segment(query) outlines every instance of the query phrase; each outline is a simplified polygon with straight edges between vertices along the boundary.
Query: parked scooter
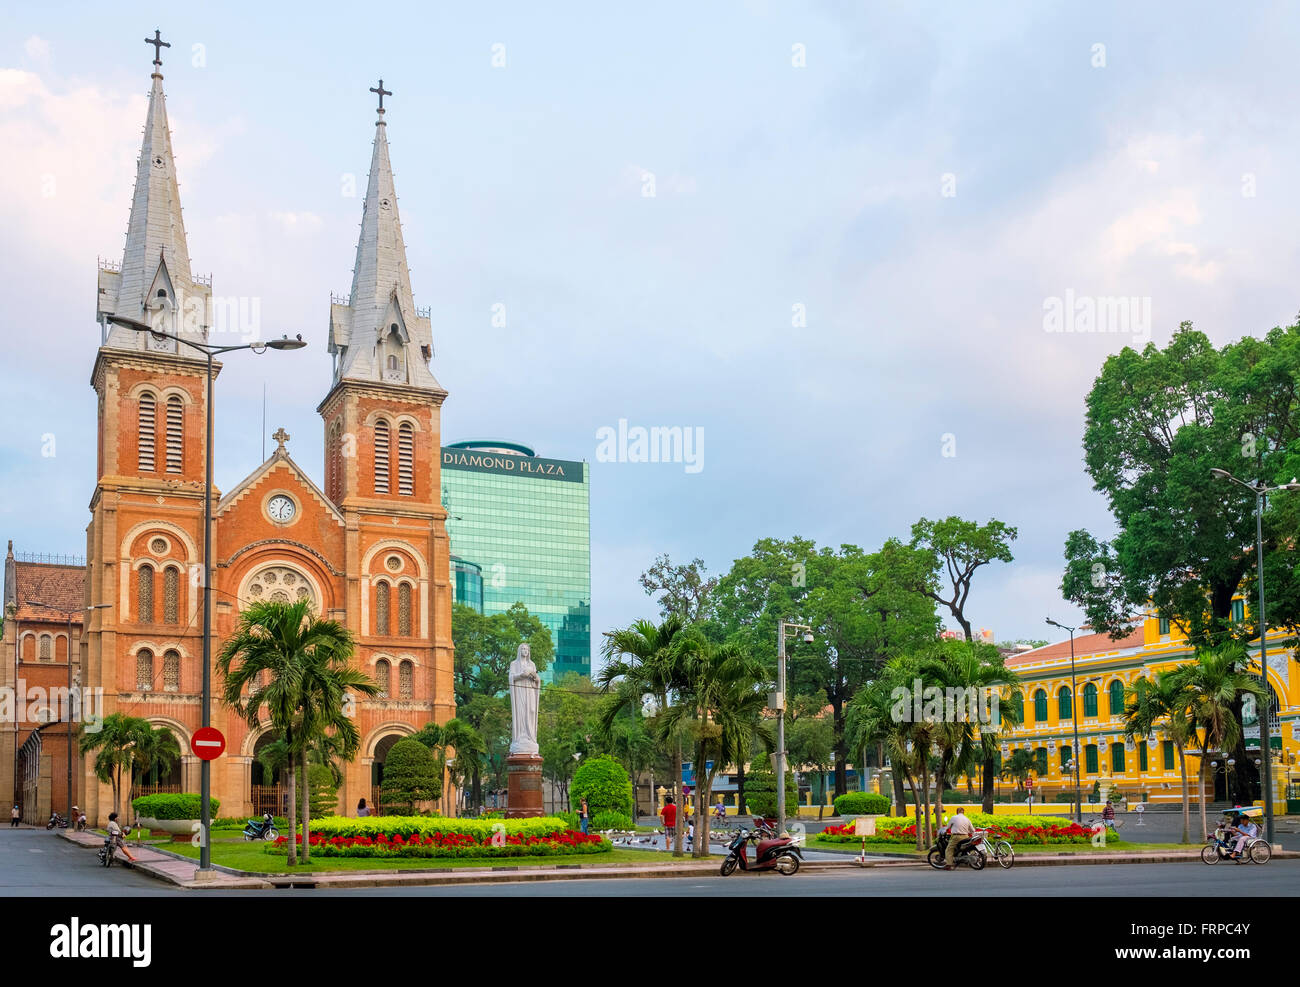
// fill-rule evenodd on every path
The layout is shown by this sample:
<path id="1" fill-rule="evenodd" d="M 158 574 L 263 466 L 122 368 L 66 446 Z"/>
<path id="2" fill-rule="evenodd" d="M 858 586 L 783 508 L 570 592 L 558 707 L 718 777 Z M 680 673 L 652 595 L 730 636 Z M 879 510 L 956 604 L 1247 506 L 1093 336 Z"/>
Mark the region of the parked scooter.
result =
<path id="1" fill-rule="evenodd" d="M 802 849 L 789 837 L 779 836 L 774 830 L 760 819 L 754 819 L 754 831 L 741 827 L 728 845 L 728 853 L 720 868 L 721 876 L 729 876 L 738 868 L 743 871 L 775 870 L 784 875 L 794 875 L 799 869 L 802 859 Z M 748 843 L 757 841 L 755 857 L 751 863 L 747 854 Z"/>
<path id="2" fill-rule="evenodd" d="M 250 819 L 243 831 L 245 841 L 253 841 L 257 840 L 272 841 L 276 840 L 279 834 L 273 823 L 273 814 L 267 811 L 261 820 Z"/>
<path id="3" fill-rule="evenodd" d="M 53 811 L 50 818 L 46 824 L 46 829 L 51 830 L 58 828 L 62 829 L 67 827 L 67 822 L 57 811 Z"/>
<path id="4" fill-rule="evenodd" d="M 973 836 L 963 839 L 954 856 L 954 866 L 966 864 L 976 871 L 982 870 L 987 862 L 986 856 L 981 848 L 986 831 L 976 830 Z M 938 839 L 929 849 L 927 860 L 931 867 L 942 870 L 945 865 L 947 845 L 950 837 L 948 833 L 940 833 Z"/>

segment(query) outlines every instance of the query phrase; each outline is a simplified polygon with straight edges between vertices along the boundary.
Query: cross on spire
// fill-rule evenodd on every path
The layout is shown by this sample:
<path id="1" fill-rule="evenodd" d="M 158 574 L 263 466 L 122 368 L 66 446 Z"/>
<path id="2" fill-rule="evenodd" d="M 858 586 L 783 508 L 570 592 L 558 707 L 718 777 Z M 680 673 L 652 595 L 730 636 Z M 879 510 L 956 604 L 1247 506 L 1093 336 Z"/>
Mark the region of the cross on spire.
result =
<path id="1" fill-rule="evenodd" d="M 156 67 L 161 67 L 162 63 L 160 57 L 161 47 L 171 47 L 170 43 L 161 40 L 160 33 L 160 29 L 155 29 L 155 38 L 151 39 L 148 38 L 144 39 L 145 43 L 155 46 L 155 57 L 153 63 Z"/>
<path id="2" fill-rule="evenodd" d="M 392 92 L 384 89 L 382 77 L 379 81 L 377 88 L 371 87 L 369 91 L 373 93 L 377 93 L 379 97 L 379 112 L 383 113 L 383 99 L 385 95 L 392 95 Z"/>
<path id="3" fill-rule="evenodd" d="M 279 427 L 271 436 L 278 443 L 277 452 L 285 452 L 285 443 L 290 439 L 290 435 L 283 427 Z"/>

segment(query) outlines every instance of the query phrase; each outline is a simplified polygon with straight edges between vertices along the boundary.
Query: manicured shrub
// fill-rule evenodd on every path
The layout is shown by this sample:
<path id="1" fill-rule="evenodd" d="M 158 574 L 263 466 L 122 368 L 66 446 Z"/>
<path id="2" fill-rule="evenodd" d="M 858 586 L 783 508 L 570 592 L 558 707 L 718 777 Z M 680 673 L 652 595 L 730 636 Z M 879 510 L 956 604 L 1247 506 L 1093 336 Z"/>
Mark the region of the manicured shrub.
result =
<path id="1" fill-rule="evenodd" d="M 1008 839 L 1014 844 L 1088 844 L 1094 835 L 1089 828 L 1076 825 L 1073 821 L 1062 817 L 1017 815 L 1007 816 L 968 812 L 968 816 L 977 828 L 990 830 L 1000 838 Z M 876 819 L 876 835 L 865 838 L 868 844 L 898 844 L 915 843 L 916 823 L 912 818 L 896 817 Z M 862 837 L 855 835 L 853 823 L 829 827 L 822 832 L 821 839 L 849 844 L 861 843 Z M 1108 843 L 1116 839 L 1108 833 Z"/>
<path id="2" fill-rule="evenodd" d="M 583 798 L 587 799 L 589 811 L 592 817 L 602 812 L 614 812 L 630 816 L 632 809 L 632 792 L 630 779 L 622 764 L 609 755 L 600 755 L 583 761 L 576 771 L 570 786 L 569 804 L 576 809 Z"/>
<path id="3" fill-rule="evenodd" d="M 180 820 L 201 818 L 201 795 L 194 793 L 170 794 L 165 793 L 142 796 L 132 800 L 132 806 L 137 817 L 147 817 L 159 820 Z M 210 798 L 210 813 L 215 818 L 220 803 L 216 798 Z"/>
<path id="4" fill-rule="evenodd" d="M 755 769 L 746 776 L 745 795 L 747 810 L 751 815 L 767 818 L 775 816 L 777 807 L 775 774 L 765 766 Z M 785 782 L 785 802 L 787 813 L 792 814 L 798 809 L 798 789 L 792 772 L 787 771 Z"/>
<path id="5" fill-rule="evenodd" d="M 834 807 L 836 815 L 884 815 L 888 814 L 891 804 L 889 797 L 875 793 L 865 792 L 847 792 L 834 800 Z"/>
<path id="6" fill-rule="evenodd" d="M 418 741 L 408 738 L 395 742 L 385 760 L 381 787 L 383 803 L 410 814 L 416 802 L 435 800 L 441 796 L 442 781 L 437 768 L 437 763 L 429 749 Z"/>
<path id="7" fill-rule="evenodd" d="M 309 765 L 308 775 L 310 788 L 309 805 L 313 819 L 335 814 L 338 808 L 338 789 L 331 771 L 327 766 L 320 764 Z"/>

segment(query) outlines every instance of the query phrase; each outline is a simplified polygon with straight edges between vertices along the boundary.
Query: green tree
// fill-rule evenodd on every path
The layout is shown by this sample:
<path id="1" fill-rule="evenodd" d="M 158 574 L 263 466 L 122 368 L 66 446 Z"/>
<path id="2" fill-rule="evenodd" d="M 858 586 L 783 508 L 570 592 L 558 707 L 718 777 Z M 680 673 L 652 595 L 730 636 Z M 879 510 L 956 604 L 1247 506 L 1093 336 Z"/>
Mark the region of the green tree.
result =
<path id="1" fill-rule="evenodd" d="M 684 684 L 677 640 L 683 629 L 681 620 L 671 616 L 658 626 L 643 619 L 626 628 L 606 633 L 602 651 L 606 660 L 597 680 L 598 687 L 610 697 L 602 707 L 600 728 L 607 737 L 620 715 L 639 714 L 649 696 L 654 709 L 651 731 L 670 757 L 674 791 L 680 783 L 682 772 L 684 735 L 668 715 Z M 673 856 L 683 856 L 684 813 L 678 812 L 676 821 Z"/>
<path id="2" fill-rule="evenodd" d="M 437 778 L 447 777 L 455 788 L 461 788 L 467 779 L 481 776 L 486 750 L 482 737 L 470 723 L 458 718 L 454 718 L 441 725 L 430 722 L 412 737 L 430 749 L 434 756 Z M 442 813 L 452 816 L 454 807 L 448 804 L 447 794 L 444 788 Z"/>
<path id="3" fill-rule="evenodd" d="M 312 762 L 308 770 L 308 784 L 311 814 L 316 816 L 335 815 L 337 810 L 339 785 L 329 766 Z"/>
<path id="4" fill-rule="evenodd" d="M 1153 680 L 1146 677 L 1139 678 L 1125 690 L 1124 726 L 1126 738 L 1141 738 L 1154 737 L 1156 727 L 1163 729 L 1176 749 L 1180 766 L 1183 822 L 1182 840 L 1184 844 L 1189 842 L 1190 813 L 1190 792 L 1186 761 L 1186 748 L 1191 732 L 1191 725 L 1188 715 L 1190 700 L 1176 676 L 1172 678 L 1171 671 L 1159 671 Z M 1149 756 L 1156 756 L 1155 752 L 1149 751 Z"/>
<path id="5" fill-rule="evenodd" d="M 1015 781 L 1017 793 L 1023 793 L 1025 789 L 1025 783 L 1038 768 L 1038 760 L 1032 751 L 1024 748 L 1018 748 L 1013 751 L 1008 759 L 1002 763 L 999 774 L 1003 780 L 1009 779 Z"/>
<path id="6" fill-rule="evenodd" d="M 763 818 L 773 818 L 776 814 L 777 805 L 775 773 L 770 764 L 759 762 L 751 765 L 750 782 L 747 797 L 749 810 L 753 815 Z M 786 805 L 791 806 L 798 804 L 798 788 L 793 772 L 787 769 L 785 782 L 786 794 Z"/>
<path id="7" fill-rule="evenodd" d="M 662 620 L 676 615 L 686 626 L 707 619 L 711 604 L 710 596 L 718 582 L 718 577 L 707 574 L 703 560 L 696 558 L 685 564 L 673 564 L 667 554 L 661 554 L 640 577 L 640 582 L 647 595 L 659 594 L 657 601 Z"/>
<path id="8" fill-rule="evenodd" d="M 266 719 L 286 748 L 290 759 L 305 775 L 308 752 L 318 735 L 331 729 L 355 734 L 355 726 L 344 710 L 348 690 L 373 695 L 378 688 L 348 664 L 355 648 L 351 633 L 340 622 L 313 616 L 309 601 L 284 602 L 267 600 L 250 604 L 240 615 L 238 627 L 224 645 L 216 663 L 223 681 L 223 701 L 255 729 Z M 289 771 L 289 866 L 297 865 L 297 770 Z M 305 859 L 309 859 L 309 813 L 303 813 L 303 846 Z"/>
<path id="9" fill-rule="evenodd" d="M 601 812 L 612 812 L 628 815 L 632 812 L 632 790 L 628 773 L 615 757 L 602 754 L 583 761 L 574 774 L 571 789 L 572 802 L 575 807 L 585 797 L 592 817 Z"/>
<path id="10" fill-rule="evenodd" d="M 929 570 L 924 581 L 916 588 L 924 595 L 946 609 L 961 627 L 967 641 L 973 640 L 972 625 L 966 613 L 966 607 L 974 576 L 978 569 L 995 561 L 1008 563 L 1013 560 L 1010 545 L 1017 537 L 1017 529 L 994 518 L 982 526 L 954 515 L 945 519 L 932 521 L 923 517 L 913 525 L 911 547 L 926 554 L 930 562 Z"/>
<path id="11" fill-rule="evenodd" d="M 1180 666 L 1168 674 L 1187 702 L 1186 713 L 1202 752 L 1198 774 L 1198 787 L 1202 832 L 1209 832 L 1206 815 L 1206 780 L 1212 751 L 1228 751 L 1243 738 L 1238 712 L 1243 697 L 1250 695 L 1267 710 L 1268 699 L 1257 677 L 1242 670 L 1247 664 L 1245 649 L 1240 642 L 1230 641 L 1216 648 L 1199 651 L 1196 660 Z"/>
<path id="12" fill-rule="evenodd" d="M 819 783 L 813 787 L 813 794 L 818 800 L 818 819 L 822 818 L 826 795 L 824 776 L 834 766 L 834 732 L 831 722 L 823 713 L 826 703 L 824 694 L 820 693 L 810 696 L 796 696 L 789 702 L 787 710 L 786 744 L 791 765 L 815 768 Z"/>
<path id="13" fill-rule="evenodd" d="M 543 772 L 558 788 L 569 805 L 569 787 L 580 758 L 592 754 L 599 734 L 599 711 L 600 695 L 587 677 L 570 672 L 551 683 L 544 684 L 539 697 L 538 733 L 539 754 L 543 757 Z"/>
<path id="14" fill-rule="evenodd" d="M 398 814 L 409 815 L 413 813 L 417 802 L 435 801 L 441 796 L 442 778 L 435 759 L 429 748 L 416 739 L 408 737 L 397 741 L 390 749 L 384 763 L 384 774 L 381 789 L 385 806 L 393 806 L 403 810 Z"/>
<path id="15" fill-rule="evenodd" d="M 147 721 L 120 713 L 114 713 L 104 717 L 98 732 L 82 732 L 79 746 L 81 754 L 94 753 L 94 769 L 97 779 L 112 786 L 113 811 L 121 813 L 122 775 L 124 770 L 129 771 L 137 762 L 137 746 L 149 744 L 152 727 Z"/>

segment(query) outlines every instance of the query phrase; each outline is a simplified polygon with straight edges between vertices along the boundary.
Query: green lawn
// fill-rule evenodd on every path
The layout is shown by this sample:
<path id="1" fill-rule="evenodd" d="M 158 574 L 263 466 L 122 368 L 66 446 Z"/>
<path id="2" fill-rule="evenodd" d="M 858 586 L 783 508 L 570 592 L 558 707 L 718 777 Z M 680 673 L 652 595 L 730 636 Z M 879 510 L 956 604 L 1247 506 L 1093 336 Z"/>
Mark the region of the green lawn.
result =
<path id="1" fill-rule="evenodd" d="M 212 860 L 216 864 L 244 871 L 281 874 L 288 873 L 317 873 L 335 871 L 401 871 L 507 867 L 624 865 L 628 864 L 661 865 L 675 861 L 671 854 L 622 849 L 596 854 L 501 858 L 497 860 L 420 858 L 400 859 L 337 857 L 313 857 L 309 865 L 289 868 L 285 855 L 264 853 L 261 843 L 226 843 L 214 842 L 212 846 Z M 165 848 L 178 854 L 197 859 L 200 850 L 187 844 L 175 844 Z M 688 863 L 692 858 L 676 858 Z"/>

